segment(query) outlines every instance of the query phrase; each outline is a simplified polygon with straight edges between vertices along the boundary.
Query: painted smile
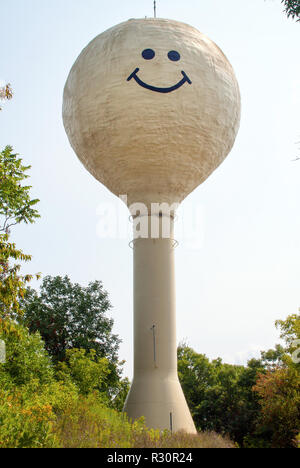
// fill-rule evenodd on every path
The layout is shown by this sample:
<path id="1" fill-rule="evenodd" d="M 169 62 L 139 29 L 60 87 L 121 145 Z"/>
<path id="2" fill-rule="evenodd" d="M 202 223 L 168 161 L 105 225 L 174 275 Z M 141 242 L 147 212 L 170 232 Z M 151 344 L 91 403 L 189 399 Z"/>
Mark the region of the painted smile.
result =
<path id="1" fill-rule="evenodd" d="M 184 78 L 175 85 L 167 88 L 161 88 L 150 85 L 142 81 L 137 75 L 138 71 L 139 73 L 139 68 L 136 68 L 132 74 L 127 78 L 127 81 L 129 81 L 133 78 L 141 87 L 148 89 L 152 91 L 163 93 L 169 93 L 177 89 L 178 89 L 186 83 L 192 84 L 192 82 L 183 70 L 181 72 Z"/>

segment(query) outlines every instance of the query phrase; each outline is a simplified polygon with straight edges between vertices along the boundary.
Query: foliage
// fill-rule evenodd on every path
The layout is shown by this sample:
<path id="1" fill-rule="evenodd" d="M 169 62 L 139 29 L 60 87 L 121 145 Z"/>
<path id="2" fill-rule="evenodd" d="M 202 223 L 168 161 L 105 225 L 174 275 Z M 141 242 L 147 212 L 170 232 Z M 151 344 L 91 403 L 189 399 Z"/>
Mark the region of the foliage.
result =
<path id="1" fill-rule="evenodd" d="M 33 379 L 37 381 L 41 384 L 49 384 L 53 379 L 53 370 L 51 361 L 44 348 L 44 345 L 39 334 L 30 334 L 26 328 L 9 320 L 0 319 L 0 339 L 4 341 L 6 348 L 6 362 L 0 365 L 0 383 L 1 387 L 8 385 L 21 386 L 30 383 Z"/>
<path id="2" fill-rule="evenodd" d="M 30 223 L 34 223 L 36 219 L 40 217 L 37 210 L 33 207 L 40 201 L 37 199 L 31 199 L 30 192 L 31 186 L 22 186 L 21 183 L 30 176 L 26 173 L 32 166 L 24 166 L 22 163 L 22 159 L 18 157 L 18 155 L 13 153 L 12 147 L 8 146 L 0 153 L 0 231 L 7 233 L 11 226 L 25 222 L 26 224 Z"/>
<path id="3" fill-rule="evenodd" d="M 263 447 L 284 448 L 295 447 L 296 443 L 295 438 L 300 429 L 300 361 L 299 357 L 300 351 L 300 314 L 295 314 L 287 317 L 287 320 L 280 320 L 276 321 L 276 327 L 281 331 L 280 338 L 285 341 L 285 346 L 277 345 L 274 350 L 270 350 L 262 354 L 267 372 L 265 375 L 260 375 L 256 384 L 253 389 L 259 397 L 259 402 L 261 410 L 257 418 L 255 430 L 251 436 L 246 441 L 248 447 Z"/>
<path id="4" fill-rule="evenodd" d="M 56 373 L 56 379 L 67 383 L 70 382 L 75 385 L 78 391 L 82 395 L 87 395 L 94 391 L 98 392 L 102 400 L 107 406 L 117 410 L 122 411 L 130 386 L 129 380 L 120 378 L 116 381 L 111 378 L 111 366 L 109 361 L 105 358 L 100 358 L 96 356 L 95 350 L 87 351 L 83 349 L 66 350 L 66 360 L 57 364 Z"/>
<path id="5" fill-rule="evenodd" d="M 168 431 L 162 432 L 147 428 L 142 418 L 134 423 L 129 421 L 126 414 L 107 408 L 96 393 L 77 397 L 73 393 L 69 394 L 68 389 L 61 384 L 58 388 L 51 384 L 46 392 L 46 387 L 34 392 L 34 386 L 17 389 L 13 392 L 6 390 L 0 389 L 0 448 L 145 448 L 234 448 L 234 444 L 230 440 L 213 433 L 205 433 L 194 436 L 183 433 L 172 434 Z M 56 399 L 61 400 L 64 395 L 68 396 L 58 411 L 55 404 Z"/>
<path id="6" fill-rule="evenodd" d="M 106 358 L 109 363 L 105 381 L 98 383 L 98 390 L 106 395 L 113 406 L 113 400 L 119 395 L 117 400 L 120 405 L 120 392 L 123 384 L 120 379 L 122 372 L 121 368 L 122 362 L 118 362 L 118 350 L 120 341 L 117 335 L 112 334 L 113 320 L 105 316 L 111 307 L 108 296 L 100 281 L 91 282 L 86 288 L 76 284 L 72 284 L 68 276 L 63 277 L 48 277 L 44 278 L 39 295 L 35 290 L 28 288 L 27 293 L 22 303 L 25 309 L 24 322 L 29 328 L 31 332 L 39 331 L 44 341 L 47 350 L 54 362 L 61 362 L 66 360 L 67 350 L 74 349 L 86 350 L 88 353 L 94 349 L 96 359 Z"/>
<path id="7" fill-rule="evenodd" d="M 183 343 L 178 349 L 178 361 L 179 377 L 198 431 L 213 431 L 223 434 L 227 434 L 241 446 L 244 439 L 252 430 L 257 415 L 259 411 L 258 397 L 252 392 L 252 388 L 256 382 L 257 374 L 263 370 L 261 361 L 255 360 L 249 361 L 248 367 L 228 365 L 223 363 L 220 359 L 210 362 L 206 356 L 197 353 Z"/>
<path id="8" fill-rule="evenodd" d="M 114 410 L 107 408 L 99 398 L 96 392 L 85 397 L 80 397 L 78 401 L 70 405 L 63 414 L 59 416 L 55 430 L 61 443 L 64 448 L 103 448 L 122 447 L 127 448 L 131 446 L 131 426 L 125 414 L 121 414 Z"/>
<path id="9" fill-rule="evenodd" d="M 260 375 L 254 389 L 260 397 L 261 412 L 259 416 L 259 427 L 265 428 L 265 432 L 270 435 L 270 446 L 273 448 L 291 448 L 295 446 L 295 438 L 299 432 L 300 428 L 300 375 L 295 369 L 287 368 L 279 368 L 274 371 L 269 371 L 264 375 Z M 262 435 L 260 430 L 260 437 Z"/>
<path id="10" fill-rule="evenodd" d="M 15 154 L 13 154 L 11 147 L 7 146 L 4 151 L 0 152 L 0 317 L 18 317 L 22 312 L 19 303 L 23 296 L 28 283 L 32 278 L 31 274 L 23 276 L 19 274 L 21 266 L 18 264 L 10 264 L 13 260 L 29 262 L 32 256 L 25 254 L 9 241 L 9 230 L 12 226 L 23 222 L 32 224 L 39 215 L 37 211 L 33 206 L 37 204 L 38 200 L 32 200 L 29 193 L 31 186 L 22 186 L 21 182 L 29 176 L 25 172 L 31 167 L 22 165 L 22 160 Z"/>
<path id="11" fill-rule="evenodd" d="M 62 414 L 75 404 L 79 397 L 76 387 L 71 383 L 56 382 L 54 379 L 46 384 L 37 379 L 32 379 L 24 385 L 18 386 L 12 385 L 4 387 L 0 386 L 0 448 L 44 448 L 60 446 L 58 439 L 54 432 L 58 418 Z"/>
<path id="12" fill-rule="evenodd" d="M 6 344 L 7 358 L 5 364 L 0 364 L 0 448 L 37 448 L 72 447 L 76 448 L 103 447 L 107 448 L 154 447 L 170 448 L 197 447 L 230 448 L 235 446 L 229 440 L 212 433 L 190 436 L 184 433 L 172 434 L 147 428 L 143 419 L 133 422 L 128 419 L 126 415 L 115 409 L 107 407 L 107 398 L 97 389 L 105 386 L 109 368 L 107 359 L 97 357 L 95 352 L 75 349 L 66 351 L 66 361 L 60 363 L 55 367 L 45 350 L 39 334 L 30 335 L 25 327 L 10 320 L 0 320 L 0 337 Z M 120 386 L 120 391 L 127 390 L 129 382 L 125 379 Z"/>
<path id="13" fill-rule="evenodd" d="M 285 346 L 284 351 L 285 353 L 283 361 L 290 367 L 294 367 L 300 374 L 300 314 L 294 314 L 289 316 L 288 316 L 286 320 L 280 320 L 276 321 L 276 327 L 281 330 L 280 338 L 285 341 Z"/>
<path id="14" fill-rule="evenodd" d="M 285 320 L 277 320 L 275 323 L 277 329 L 280 329 L 280 338 L 285 342 L 284 346 L 276 344 L 275 349 L 271 349 L 266 352 L 262 352 L 261 354 L 264 367 L 269 370 L 276 370 L 279 368 L 285 368 L 287 367 L 296 369 L 300 374 L 300 313 L 288 316 Z"/>
<path id="15" fill-rule="evenodd" d="M 39 294 L 30 287 L 23 303 L 25 311 L 24 319 L 31 332 L 39 331 L 45 342 L 46 349 L 56 362 L 64 360 L 68 349 L 84 349 L 88 351 L 94 348 L 97 357 L 107 357 L 112 363 L 117 363 L 117 353 L 120 341 L 116 335 L 112 334 L 113 320 L 108 318 L 105 314 L 111 307 L 108 296 L 100 281 L 91 282 L 87 287 L 83 287 L 78 284 L 72 284 L 68 276 L 63 278 L 59 276 L 53 277 L 48 276 L 43 279 Z"/>
<path id="16" fill-rule="evenodd" d="M 280 338 L 284 340 L 285 345 L 276 345 L 274 349 L 262 352 L 260 360 L 252 359 L 246 367 L 225 364 L 219 359 L 210 362 L 206 356 L 197 353 L 184 344 L 178 348 L 178 358 L 179 376 L 198 430 L 212 430 L 222 434 L 228 434 L 240 447 L 255 448 L 286 448 L 295 446 L 296 437 L 300 429 L 300 314 L 295 314 L 276 322 L 276 326 L 281 332 Z"/>
<path id="17" fill-rule="evenodd" d="M 22 314 L 22 310 L 20 306 L 20 302 L 24 297 L 27 286 L 27 283 L 31 281 L 33 277 L 32 275 L 20 275 L 21 266 L 17 264 L 11 266 L 9 261 L 14 260 L 29 262 L 32 256 L 24 254 L 20 249 L 19 251 L 14 243 L 10 243 L 8 234 L 0 234 L 0 318 L 11 317 L 11 318 L 20 316 Z M 39 279 L 39 273 L 35 278 Z"/>
<path id="18" fill-rule="evenodd" d="M 97 358 L 96 353 L 94 350 L 88 352 L 83 349 L 66 350 L 66 361 L 62 362 L 58 364 L 57 379 L 63 381 L 70 381 L 74 382 L 82 395 L 86 395 L 95 390 L 101 390 L 106 383 L 109 372 L 109 361 L 105 358 Z"/>
<path id="19" fill-rule="evenodd" d="M 279 367 L 283 365 L 285 358 L 285 351 L 282 345 L 277 345 L 276 344 L 275 349 L 270 349 L 267 351 L 262 351 L 261 353 L 261 357 L 264 367 L 269 370 L 274 370 Z"/>
<path id="20" fill-rule="evenodd" d="M 32 395 L 30 399 L 25 399 L 21 389 L 11 392 L 0 388 L 0 398 L 1 402 L 0 409 L 0 448 L 27 448 L 52 447 L 55 445 L 56 439 L 52 431 L 52 426 L 54 418 L 50 404 L 42 404 L 36 396 Z"/>
<path id="21" fill-rule="evenodd" d="M 284 10 L 288 17 L 292 17 L 293 19 L 297 18 L 297 21 L 300 21 L 300 0 L 281 0 L 281 3 L 283 3 L 285 8 L 284 9 Z"/>
<path id="22" fill-rule="evenodd" d="M 54 379 L 54 369 L 50 358 L 45 351 L 43 343 L 38 333 L 31 335 L 25 327 L 10 320 L 0 319 L 0 339 L 4 341 L 6 348 L 6 362 L 0 365 L 0 448 L 9 448 L 51 447 L 58 442 L 52 431 L 53 425 L 56 420 L 56 415 L 63 411 L 78 395 L 75 385 L 70 382 L 66 383 L 58 382 Z"/>
<path id="23" fill-rule="evenodd" d="M 120 412 L 123 410 L 125 404 L 126 398 L 129 392 L 130 388 L 130 382 L 128 378 L 122 378 L 124 379 L 119 379 L 117 387 L 115 393 L 112 398 L 112 400 L 109 406 L 116 410 Z"/>
<path id="24" fill-rule="evenodd" d="M 10 84 L 7 84 L 7 85 L 0 87 L 0 102 L 3 101 L 12 99 L 13 95 L 12 90 Z M 2 110 L 1 106 L 0 108 L 0 112 Z"/>

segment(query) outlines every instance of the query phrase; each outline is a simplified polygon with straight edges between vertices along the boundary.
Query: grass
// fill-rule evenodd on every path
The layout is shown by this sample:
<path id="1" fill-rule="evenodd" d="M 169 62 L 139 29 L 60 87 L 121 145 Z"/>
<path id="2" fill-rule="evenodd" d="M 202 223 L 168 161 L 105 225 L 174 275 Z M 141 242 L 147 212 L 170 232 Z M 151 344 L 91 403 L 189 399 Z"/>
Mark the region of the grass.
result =
<path id="1" fill-rule="evenodd" d="M 174 434 L 166 433 L 162 434 L 158 440 L 154 443 L 146 434 L 142 437 L 138 437 L 134 438 L 134 448 L 186 448 L 235 448 L 235 444 L 229 439 L 223 437 L 213 432 L 198 433 L 197 435 L 191 435 L 182 431 Z"/>
<path id="2" fill-rule="evenodd" d="M 95 400 L 91 398 L 79 400 L 74 407 L 70 409 L 59 417 L 57 423 L 54 428 L 55 434 L 62 448 L 235 448 L 234 443 L 227 438 L 225 438 L 213 432 L 201 433 L 197 435 L 189 435 L 184 432 L 180 432 L 172 434 L 168 431 L 160 431 L 147 428 L 142 419 L 133 423 L 129 421 L 126 415 L 104 407 Z"/>

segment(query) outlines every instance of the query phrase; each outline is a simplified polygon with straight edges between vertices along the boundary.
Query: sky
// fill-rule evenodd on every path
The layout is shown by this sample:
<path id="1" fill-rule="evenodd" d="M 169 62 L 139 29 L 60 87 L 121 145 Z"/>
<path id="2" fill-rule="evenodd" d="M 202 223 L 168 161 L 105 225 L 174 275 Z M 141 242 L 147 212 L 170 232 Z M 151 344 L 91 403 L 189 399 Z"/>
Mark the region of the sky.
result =
<path id="1" fill-rule="evenodd" d="M 177 313 L 177 339 L 212 359 L 220 357 L 226 362 L 240 364 L 279 343 L 279 333 L 273 323 L 297 312 L 300 305 L 300 223 L 299 219 L 300 181 L 300 161 L 294 161 L 300 152 L 300 96 L 300 65 L 299 56 L 300 24 L 286 18 L 280 0 L 157 0 L 157 16 L 181 21 L 192 25 L 211 38 L 223 51 L 233 66 L 240 86 L 242 101 L 241 127 L 233 149 L 221 166 L 183 202 L 176 233 L 180 244 L 176 250 Z M 33 225 L 18 226 L 12 233 L 13 239 L 22 250 L 33 255 L 33 261 L 23 267 L 23 272 L 40 272 L 44 275 L 69 275 L 72 281 L 85 285 L 97 279 L 102 281 L 113 306 L 110 315 L 115 320 L 114 331 L 121 337 L 120 358 L 126 360 L 124 374 L 131 378 L 133 367 L 133 294 L 132 251 L 129 247 L 130 227 L 126 206 L 89 174 L 79 161 L 70 146 L 63 127 L 61 113 L 63 88 L 70 69 L 80 52 L 94 37 L 114 25 L 132 18 L 153 17 L 153 0 L 11 0 L 7 2 L 1 1 L 1 47 L 0 82 L 10 82 L 14 91 L 14 99 L 4 105 L 0 117 L 0 149 L 10 144 L 31 167 L 32 196 L 40 199 L 39 210 L 42 218 Z M 103 227 L 112 218 L 122 225 L 124 234 L 103 238 Z M 109 219 L 103 219 L 103 207 L 110 207 Z"/>

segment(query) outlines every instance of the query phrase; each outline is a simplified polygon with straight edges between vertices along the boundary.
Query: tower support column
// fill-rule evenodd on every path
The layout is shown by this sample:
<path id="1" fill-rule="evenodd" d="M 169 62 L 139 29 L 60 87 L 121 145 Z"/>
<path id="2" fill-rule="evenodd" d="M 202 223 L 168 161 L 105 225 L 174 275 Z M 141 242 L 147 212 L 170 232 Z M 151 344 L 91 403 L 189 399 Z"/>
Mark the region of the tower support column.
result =
<path id="1" fill-rule="evenodd" d="M 171 224 L 170 235 L 167 239 L 162 237 L 162 218 L 160 218 L 159 238 L 135 239 L 134 243 L 134 376 L 131 388 L 126 401 L 124 409 L 128 416 L 134 419 L 144 416 L 148 427 L 161 429 L 184 430 L 189 433 L 195 433 L 196 430 L 180 384 L 177 371 L 176 311 L 175 290 L 175 270 L 174 259 L 173 218 L 169 218 Z M 149 226 L 153 220 L 149 217 Z"/>

